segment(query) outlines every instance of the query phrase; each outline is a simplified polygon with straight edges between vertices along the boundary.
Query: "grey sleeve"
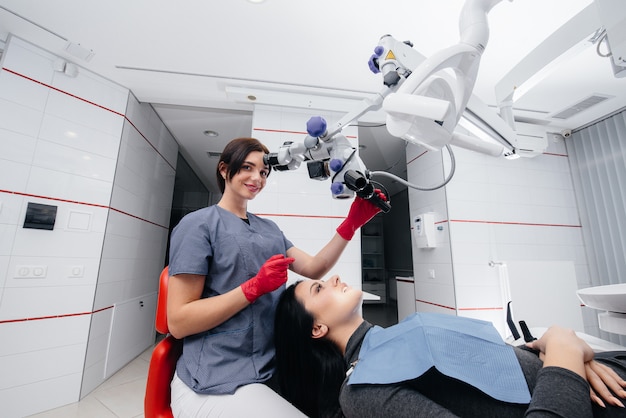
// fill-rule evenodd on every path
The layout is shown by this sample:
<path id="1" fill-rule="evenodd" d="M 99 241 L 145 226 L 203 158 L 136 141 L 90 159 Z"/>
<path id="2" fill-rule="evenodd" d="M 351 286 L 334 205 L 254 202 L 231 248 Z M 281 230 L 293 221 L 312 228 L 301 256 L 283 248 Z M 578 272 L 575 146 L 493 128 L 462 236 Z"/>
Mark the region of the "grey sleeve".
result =
<path id="1" fill-rule="evenodd" d="M 569 370 L 558 367 L 545 367 L 538 372 L 536 385 L 533 394 L 531 402 L 525 416 L 535 418 L 552 417 L 575 418 L 583 418 L 593 416 L 590 398 L 590 388 L 587 382 L 577 374 Z"/>
<path id="2" fill-rule="evenodd" d="M 457 416 L 418 392 L 401 384 L 385 385 L 346 385 L 344 382 L 339 399 L 342 410 L 346 418 L 390 417 L 399 418 L 407 418 L 422 417 L 453 418 Z"/>

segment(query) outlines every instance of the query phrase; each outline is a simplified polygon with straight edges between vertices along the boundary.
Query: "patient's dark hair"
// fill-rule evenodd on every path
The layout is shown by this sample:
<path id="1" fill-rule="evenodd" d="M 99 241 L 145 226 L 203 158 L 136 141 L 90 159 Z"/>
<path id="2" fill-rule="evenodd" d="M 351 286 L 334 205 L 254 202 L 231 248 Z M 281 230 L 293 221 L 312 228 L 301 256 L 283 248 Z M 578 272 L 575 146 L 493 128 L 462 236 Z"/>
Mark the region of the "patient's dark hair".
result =
<path id="1" fill-rule="evenodd" d="M 278 302 L 275 320 L 275 338 L 277 375 L 282 395 L 310 418 L 334 415 L 339 409 L 339 392 L 344 379 L 347 368 L 342 355 L 336 345 L 326 338 L 312 338 L 312 333 L 314 318 L 295 297 L 295 287 L 299 282 L 289 286 L 282 294 Z"/>

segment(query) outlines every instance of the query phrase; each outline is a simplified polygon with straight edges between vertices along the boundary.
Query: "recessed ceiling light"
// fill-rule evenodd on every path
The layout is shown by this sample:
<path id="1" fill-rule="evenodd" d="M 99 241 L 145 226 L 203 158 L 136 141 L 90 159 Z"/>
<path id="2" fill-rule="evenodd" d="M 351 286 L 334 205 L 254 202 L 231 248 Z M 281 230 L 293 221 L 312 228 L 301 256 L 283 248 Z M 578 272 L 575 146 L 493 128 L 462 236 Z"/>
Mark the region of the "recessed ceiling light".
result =
<path id="1" fill-rule="evenodd" d="M 251 3 L 258 4 L 263 2 L 266 0 L 247 0 Z"/>
<path id="2" fill-rule="evenodd" d="M 211 130 L 206 130 L 202 133 L 205 135 L 211 137 L 217 137 L 219 135 L 218 132 Z"/>

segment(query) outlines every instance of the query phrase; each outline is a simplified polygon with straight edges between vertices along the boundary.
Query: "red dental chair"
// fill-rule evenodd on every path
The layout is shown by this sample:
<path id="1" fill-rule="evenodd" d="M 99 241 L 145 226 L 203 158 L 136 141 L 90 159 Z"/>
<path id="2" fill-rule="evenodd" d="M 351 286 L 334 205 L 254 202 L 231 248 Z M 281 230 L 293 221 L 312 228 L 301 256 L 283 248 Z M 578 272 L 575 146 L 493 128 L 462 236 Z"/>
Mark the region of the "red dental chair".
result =
<path id="1" fill-rule="evenodd" d="M 156 313 L 155 327 L 158 332 L 167 336 L 156 345 L 152 353 L 148 373 L 144 403 L 144 412 L 145 418 L 173 418 L 170 406 L 171 399 L 170 384 L 175 372 L 176 363 L 182 352 L 182 340 L 177 339 L 170 335 L 168 330 L 166 305 L 167 301 L 168 267 L 166 266 L 160 275 L 159 290 Z"/>

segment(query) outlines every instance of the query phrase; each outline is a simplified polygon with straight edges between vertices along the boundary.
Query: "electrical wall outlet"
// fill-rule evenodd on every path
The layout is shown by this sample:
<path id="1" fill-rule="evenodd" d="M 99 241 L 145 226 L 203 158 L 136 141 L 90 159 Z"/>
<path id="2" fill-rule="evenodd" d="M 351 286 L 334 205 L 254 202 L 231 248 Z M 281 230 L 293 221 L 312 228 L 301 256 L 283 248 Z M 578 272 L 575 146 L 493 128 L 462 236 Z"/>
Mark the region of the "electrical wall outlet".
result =
<path id="1" fill-rule="evenodd" d="M 32 279 L 45 278 L 47 275 L 47 265 L 17 265 L 16 268 L 14 277 L 20 279 Z"/>

